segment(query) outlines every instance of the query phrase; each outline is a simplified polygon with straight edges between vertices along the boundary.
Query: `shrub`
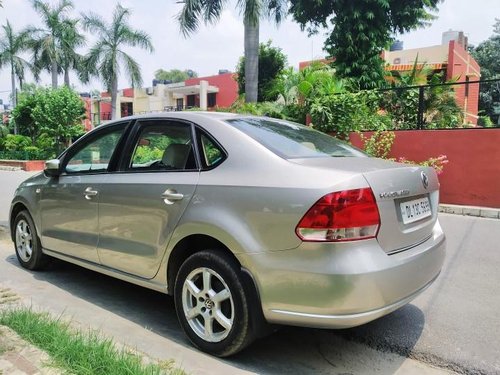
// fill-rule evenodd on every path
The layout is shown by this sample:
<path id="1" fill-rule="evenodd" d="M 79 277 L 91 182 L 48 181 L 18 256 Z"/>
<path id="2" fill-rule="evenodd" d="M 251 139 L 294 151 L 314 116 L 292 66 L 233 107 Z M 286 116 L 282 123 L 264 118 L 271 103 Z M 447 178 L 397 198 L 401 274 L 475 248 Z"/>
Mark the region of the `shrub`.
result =
<path id="1" fill-rule="evenodd" d="M 6 151 L 23 151 L 27 147 L 32 146 L 32 142 L 30 138 L 26 136 L 21 135 L 17 135 L 9 134 L 5 137 L 4 143 L 3 141 L 3 146 Z"/>
<path id="2" fill-rule="evenodd" d="M 72 138 L 78 136 L 84 132 L 81 120 L 85 117 L 85 108 L 83 103 L 78 94 L 69 88 L 65 86 L 57 89 L 39 88 L 27 94 L 20 95 L 20 99 L 18 104 L 12 113 L 12 118 L 15 122 L 21 134 L 29 136 L 34 142 L 43 132 L 54 140 L 53 147 L 59 148 L 68 146 Z"/>
<path id="3" fill-rule="evenodd" d="M 436 171 L 439 174 L 443 173 L 444 166 L 449 162 L 446 155 L 441 155 L 437 157 L 432 157 L 426 160 L 419 162 L 409 160 L 404 157 L 395 158 L 388 158 L 396 136 L 394 132 L 390 131 L 379 131 L 372 134 L 371 138 L 367 138 L 361 133 L 361 139 L 363 143 L 363 150 L 372 157 L 376 157 L 395 161 L 401 163 L 433 167 Z"/>
<path id="4" fill-rule="evenodd" d="M 489 116 L 479 116 L 477 123 L 477 125 L 485 127 L 494 127 L 494 126 L 493 122 Z"/>
<path id="5" fill-rule="evenodd" d="M 335 132 L 339 138 L 346 139 L 350 131 L 373 130 L 385 130 L 389 128 L 391 124 L 390 117 L 384 113 L 378 111 L 378 102 L 379 94 L 373 91 L 361 91 L 354 93 L 347 92 L 336 94 L 318 96 L 312 100 L 309 109 L 312 121 L 314 127 L 324 132 Z"/>
<path id="6" fill-rule="evenodd" d="M 360 134 L 361 139 L 363 143 L 363 148 L 366 153 L 373 157 L 388 159 L 393 143 L 395 139 L 395 133 L 390 131 L 377 131 L 369 138 L 365 137 L 364 134 Z"/>

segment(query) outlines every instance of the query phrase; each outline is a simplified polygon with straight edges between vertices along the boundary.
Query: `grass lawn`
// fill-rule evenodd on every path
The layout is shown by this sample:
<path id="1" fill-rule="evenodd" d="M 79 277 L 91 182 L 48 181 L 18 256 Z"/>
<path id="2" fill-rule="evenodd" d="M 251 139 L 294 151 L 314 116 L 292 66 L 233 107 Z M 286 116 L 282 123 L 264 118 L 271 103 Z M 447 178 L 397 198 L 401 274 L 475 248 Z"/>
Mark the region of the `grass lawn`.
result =
<path id="1" fill-rule="evenodd" d="M 92 375 L 96 374 L 111 375 L 154 375 L 158 374 L 185 375 L 184 371 L 174 367 L 173 361 L 145 363 L 139 354 L 123 349 L 119 349 L 112 341 L 93 331 L 84 332 L 74 329 L 66 322 L 59 319 L 55 319 L 46 313 L 41 313 L 25 308 L 15 308 L 0 311 L 0 324 L 9 327 L 24 339 L 47 353 L 53 360 L 51 365 L 73 374 Z"/>

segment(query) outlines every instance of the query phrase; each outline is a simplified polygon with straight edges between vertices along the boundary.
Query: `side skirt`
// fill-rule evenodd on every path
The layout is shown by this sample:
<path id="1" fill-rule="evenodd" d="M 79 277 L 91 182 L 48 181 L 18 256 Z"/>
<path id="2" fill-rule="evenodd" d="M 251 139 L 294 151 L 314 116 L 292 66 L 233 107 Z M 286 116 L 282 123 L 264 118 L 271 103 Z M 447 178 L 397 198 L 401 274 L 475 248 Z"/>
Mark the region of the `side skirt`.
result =
<path id="1" fill-rule="evenodd" d="M 77 258 L 46 249 L 42 249 L 44 254 L 88 269 L 97 272 L 134 284 L 166 294 L 168 294 L 167 286 L 157 283 L 152 280 L 141 278 L 115 269 Z"/>

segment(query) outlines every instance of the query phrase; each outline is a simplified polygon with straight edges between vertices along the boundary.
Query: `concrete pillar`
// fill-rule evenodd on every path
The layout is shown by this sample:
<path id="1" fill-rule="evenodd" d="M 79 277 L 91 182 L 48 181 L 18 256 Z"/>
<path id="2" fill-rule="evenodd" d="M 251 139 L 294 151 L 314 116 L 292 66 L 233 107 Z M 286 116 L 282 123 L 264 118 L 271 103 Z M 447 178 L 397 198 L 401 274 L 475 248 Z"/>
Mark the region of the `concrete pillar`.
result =
<path id="1" fill-rule="evenodd" d="M 200 99 L 200 109 L 203 110 L 207 110 L 207 106 L 208 100 L 207 96 L 208 94 L 208 81 L 202 80 L 201 80 L 199 86 L 200 84 L 200 91 L 199 95 Z"/>
<path id="2" fill-rule="evenodd" d="M 121 117 L 121 104 L 122 90 L 119 90 L 117 94 L 117 99 L 115 111 L 116 119 L 120 119 Z"/>

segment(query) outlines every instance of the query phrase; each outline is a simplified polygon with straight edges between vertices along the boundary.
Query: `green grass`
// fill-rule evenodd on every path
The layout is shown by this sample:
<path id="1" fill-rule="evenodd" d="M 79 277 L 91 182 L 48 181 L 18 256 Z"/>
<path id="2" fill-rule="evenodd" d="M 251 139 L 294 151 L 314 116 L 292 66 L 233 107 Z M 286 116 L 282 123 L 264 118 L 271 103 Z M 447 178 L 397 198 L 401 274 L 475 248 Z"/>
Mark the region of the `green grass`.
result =
<path id="1" fill-rule="evenodd" d="M 95 332 L 84 332 L 72 329 L 67 322 L 52 318 L 49 314 L 35 312 L 30 309 L 22 308 L 4 310 L 0 312 L 0 324 L 7 326 L 15 331 L 24 339 L 48 353 L 53 361 L 52 365 L 76 375 L 95 375 L 99 374 L 108 375 L 127 375 L 186 374 L 182 370 L 173 368 L 173 363 L 169 361 L 159 363 L 145 364 L 139 355 L 123 350 L 119 350 L 112 341 Z"/>

